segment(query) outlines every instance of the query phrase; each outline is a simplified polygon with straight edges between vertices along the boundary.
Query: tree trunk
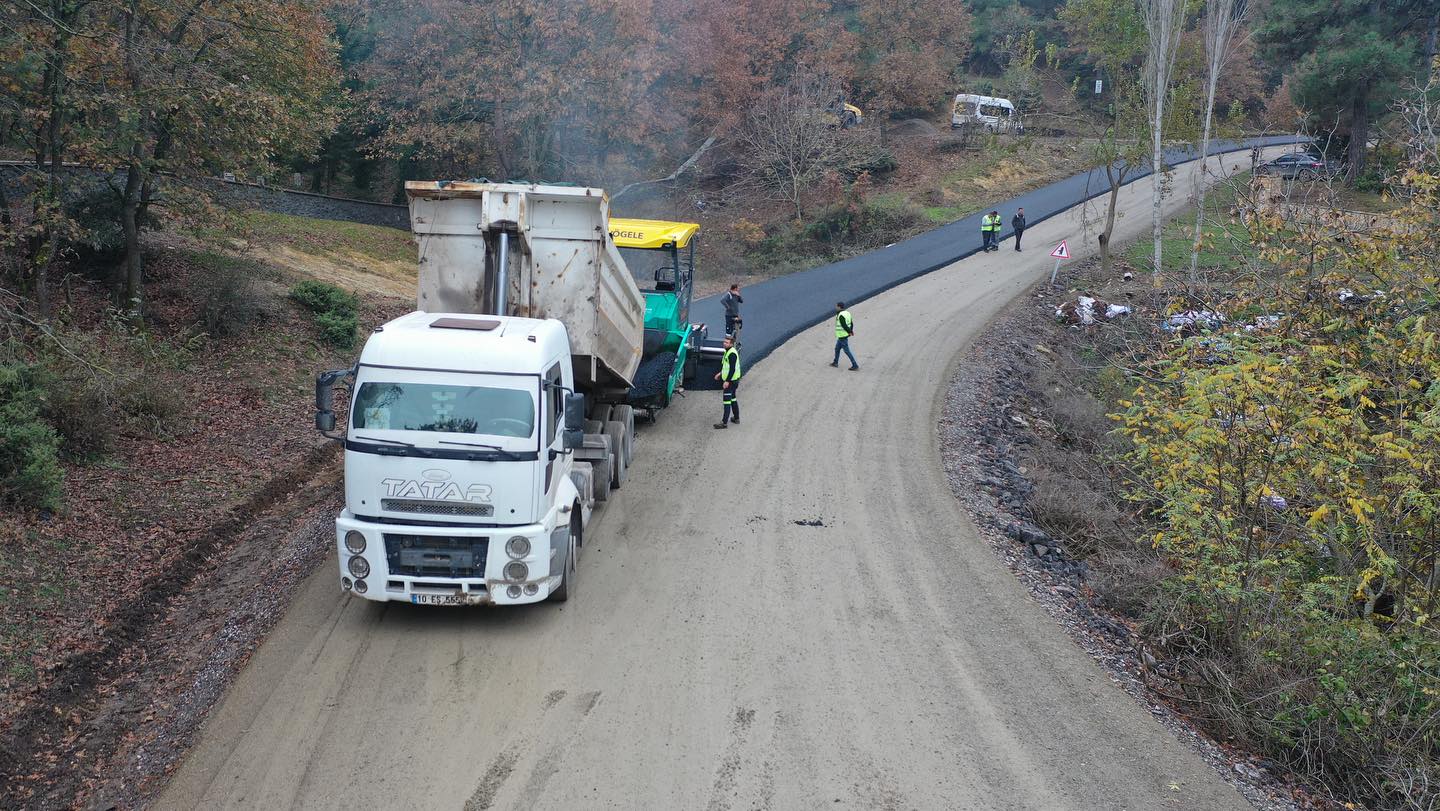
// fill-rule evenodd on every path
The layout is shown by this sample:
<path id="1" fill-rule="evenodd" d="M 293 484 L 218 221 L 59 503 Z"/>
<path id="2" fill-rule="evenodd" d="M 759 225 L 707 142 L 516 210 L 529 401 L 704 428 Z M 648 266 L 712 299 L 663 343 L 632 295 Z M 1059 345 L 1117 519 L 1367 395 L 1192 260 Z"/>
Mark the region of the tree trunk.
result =
<path id="1" fill-rule="evenodd" d="M 65 87 L 68 44 L 79 11 L 73 2 L 61 0 L 52 4 L 50 12 L 54 33 L 42 81 L 48 114 L 44 134 L 37 144 L 36 154 L 37 162 L 42 168 L 49 163 L 44 203 L 46 209 L 42 232 L 33 245 L 30 258 L 33 271 L 33 291 L 39 317 L 43 320 L 50 316 L 49 276 L 59 249 L 59 233 L 53 221 L 61 212 L 61 187 L 59 175 L 63 170 L 64 153 Z"/>
<path id="2" fill-rule="evenodd" d="M 1114 227 L 1119 193 L 1123 184 L 1124 172 L 1118 171 L 1112 167 L 1107 165 L 1106 170 L 1107 178 L 1110 184 L 1105 225 L 1099 237 L 1102 276 L 1108 277 L 1112 269 L 1113 261 L 1111 255 L 1110 242 Z"/>
<path id="3" fill-rule="evenodd" d="M 1219 59 L 1212 55 L 1207 86 L 1207 91 L 1202 130 L 1199 170 L 1196 175 L 1196 192 L 1197 208 L 1188 277 L 1189 284 L 1193 287 L 1198 283 L 1198 259 L 1201 249 L 1206 197 L 1208 186 L 1206 182 L 1214 103 L 1218 81 Z"/>
<path id="4" fill-rule="evenodd" d="M 1369 81 L 1359 83 L 1352 99 L 1350 140 L 1347 152 L 1348 163 L 1346 177 L 1347 183 L 1353 185 L 1364 171 L 1367 152 L 1369 117 L 1369 100 L 1370 90 Z"/>
<path id="5" fill-rule="evenodd" d="M 1432 79 L 1440 74 L 1440 63 L 1436 62 L 1437 53 L 1440 53 L 1440 11 L 1432 17 L 1427 37 L 1425 51 L 1426 63 L 1428 74 Z"/>
<path id="6" fill-rule="evenodd" d="M 1152 284 L 1157 289 L 1161 286 L 1163 221 L 1162 213 L 1163 199 L 1162 186 L 1164 167 L 1162 128 L 1164 105 L 1163 92 L 1157 92 L 1154 114 L 1155 118 L 1152 127 L 1152 214 L 1153 250 Z"/>
<path id="7" fill-rule="evenodd" d="M 121 221 L 125 244 L 125 254 L 121 264 L 123 285 L 122 299 L 118 303 L 129 319 L 138 323 L 143 319 L 143 257 L 140 238 L 140 207 L 144 178 L 138 159 L 138 144 L 131 152 L 132 159 L 127 168 L 127 177 L 122 199 Z"/>

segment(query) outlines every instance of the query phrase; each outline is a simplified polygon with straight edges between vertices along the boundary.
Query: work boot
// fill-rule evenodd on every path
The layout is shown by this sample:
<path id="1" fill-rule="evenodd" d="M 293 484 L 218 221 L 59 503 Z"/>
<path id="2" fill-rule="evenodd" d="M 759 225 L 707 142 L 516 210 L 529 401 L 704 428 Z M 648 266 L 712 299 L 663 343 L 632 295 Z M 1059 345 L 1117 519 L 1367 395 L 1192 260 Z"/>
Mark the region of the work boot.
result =
<path id="1" fill-rule="evenodd" d="M 717 423 L 712 426 L 716 429 L 727 429 L 727 424 L 723 423 Z"/>
<path id="2" fill-rule="evenodd" d="M 838 368 L 838 361 L 835 361 L 828 365 L 832 367 Z"/>
<path id="3" fill-rule="evenodd" d="M 848 369 L 851 371 L 858 371 L 860 367 L 857 365 L 853 365 Z"/>

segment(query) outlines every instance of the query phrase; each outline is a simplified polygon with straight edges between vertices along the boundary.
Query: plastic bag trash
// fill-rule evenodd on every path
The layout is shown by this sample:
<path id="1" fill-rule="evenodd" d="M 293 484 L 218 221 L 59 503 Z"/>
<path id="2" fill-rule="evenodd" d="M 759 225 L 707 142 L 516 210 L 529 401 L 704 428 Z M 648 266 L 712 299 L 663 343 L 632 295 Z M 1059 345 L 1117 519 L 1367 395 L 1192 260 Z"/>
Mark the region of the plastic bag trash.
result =
<path id="1" fill-rule="evenodd" d="M 1251 331 L 1267 329 L 1275 327 L 1279 325 L 1283 317 L 1281 314 L 1271 314 L 1259 316 L 1243 326 L 1244 331 Z"/>
<path id="2" fill-rule="evenodd" d="M 1217 312 L 1206 310 L 1189 310 L 1170 315 L 1162 324 L 1162 329 L 1169 331 L 1180 331 L 1190 329 L 1206 330 L 1218 327 L 1225 323 L 1225 317 Z"/>
<path id="3" fill-rule="evenodd" d="M 1073 301 L 1068 301 L 1058 305 L 1055 311 L 1055 317 L 1072 325 L 1092 325 L 1101 319 L 1109 320 L 1132 312 L 1128 306 L 1112 304 L 1093 296 L 1080 295 Z"/>

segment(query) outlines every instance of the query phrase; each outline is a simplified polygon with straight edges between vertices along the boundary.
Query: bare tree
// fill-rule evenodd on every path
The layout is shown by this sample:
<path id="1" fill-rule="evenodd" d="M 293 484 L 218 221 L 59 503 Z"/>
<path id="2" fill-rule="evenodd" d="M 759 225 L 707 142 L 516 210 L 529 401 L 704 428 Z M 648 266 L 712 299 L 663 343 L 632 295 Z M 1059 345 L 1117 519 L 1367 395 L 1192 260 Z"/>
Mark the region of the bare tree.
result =
<path id="1" fill-rule="evenodd" d="M 1146 58 L 1143 69 L 1142 82 L 1151 129 L 1152 189 L 1152 220 L 1154 249 L 1153 282 L 1158 287 L 1162 268 L 1162 236 L 1164 223 L 1162 213 L 1164 155 L 1163 150 L 1163 134 L 1166 104 L 1171 88 L 1173 71 L 1181 33 L 1185 23 L 1188 0 L 1141 0 L 1140 4 L 1147 38 Z"/>
<path id="2" fill-rule="evenodd" d="M 1207 187 L 1208 160 L 1215 99 L 1220 72 L 1227 61 L 1249 6 L 1244 0 L 1204 0 L 1206 9 L 1202 31 L 1207 61 L 1207 81 L 1201 140 L 1200 171 L 1195 174 L 1195 192 L 1197 208 L 1193 242 L 1189 268 L 1189 281 L 1193 286 L 1198 280 L 1198 260 L 1201 249 Z"/>
<path id="3" fill-rule="evenodd" d="M 803 73 L 787 83 L 766 93 L 750 111 L 735 137 L 741 165 L 746 169 L 742 183 L 791 204 L 797 219 L 803 218 L 805 194 L 830 171 L 846 176 L 855 175 L 872 165 L 881 152 L 875 130 L 842 128 L 834 111 L 838 101 L 844 98 L 843 87 L 827 75 Z"/>
<path id="4" fill-rule="evenodd" d="M 1404 127 L 1406 152 L 1410 165 L 1416 168 L 1440 166 L 1440 71 L 1432 71 L 1424 85 L 1415 84 L 1396 102 L 1395 109 Z"/>

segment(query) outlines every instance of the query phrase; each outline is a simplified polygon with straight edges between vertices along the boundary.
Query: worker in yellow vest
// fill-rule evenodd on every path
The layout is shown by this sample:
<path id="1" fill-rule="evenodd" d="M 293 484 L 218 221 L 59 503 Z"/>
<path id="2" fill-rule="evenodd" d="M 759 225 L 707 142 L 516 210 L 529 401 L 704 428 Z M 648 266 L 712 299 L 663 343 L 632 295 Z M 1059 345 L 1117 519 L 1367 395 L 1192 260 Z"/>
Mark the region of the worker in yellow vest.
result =
<path id="1" fill-rule="evenodd" d="M 850 370 L 855 371 L 859 369 L 858 364 L 848 343 L 849 338 L 854 334 L 854 325 L 853 316 L 845 307 L 844 302 L 837 302 L 836 307 L 835 329 L 836 339 L 834 358 L 830 365 L 837 368 L 840 355 L 842 350 L 851 362 Z"/>
<path id="2" fill-rule="evenodd" d="M 984 251 L 999 251 L 998 243 L 1002 224 L 998 211 L 993 211 L 982 218 L 982 243 Z"/>
<path id="3" fill-rule="evenodd" d="M 713 425 L 714 429 L 726 429 L 731 421 L 738 425 L 740 421 L 738 401 L 738 388 L 742 374 L 738 349 L 734 345 L 734 336 L 728 335 L 724 337 L 720 371 L 714 378 L 722 383 L 722 421 Z"/>

